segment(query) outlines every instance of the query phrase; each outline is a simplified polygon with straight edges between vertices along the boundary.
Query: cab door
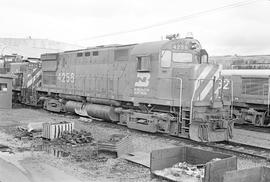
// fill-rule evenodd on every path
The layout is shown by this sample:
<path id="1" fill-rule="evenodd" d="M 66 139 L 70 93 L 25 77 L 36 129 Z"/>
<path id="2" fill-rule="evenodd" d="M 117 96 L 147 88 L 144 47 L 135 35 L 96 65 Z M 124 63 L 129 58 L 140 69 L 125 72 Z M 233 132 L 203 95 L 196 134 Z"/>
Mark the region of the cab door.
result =
<path id="1" fill-rule="evenodd" d="M 157 97 L 162 100 L 163 100 L 164 104 L 169 105 L 170 105 L 173 103 L 172 82 L 172 74 L 171 76 L 172 70 L 171 66 L 172 62 L 172 52 L 169 50 L 162 50 L 159 56 L 159 68 L 157 80 L 158 80 L 157 88 L 158 92 L 157 93 Z"/>

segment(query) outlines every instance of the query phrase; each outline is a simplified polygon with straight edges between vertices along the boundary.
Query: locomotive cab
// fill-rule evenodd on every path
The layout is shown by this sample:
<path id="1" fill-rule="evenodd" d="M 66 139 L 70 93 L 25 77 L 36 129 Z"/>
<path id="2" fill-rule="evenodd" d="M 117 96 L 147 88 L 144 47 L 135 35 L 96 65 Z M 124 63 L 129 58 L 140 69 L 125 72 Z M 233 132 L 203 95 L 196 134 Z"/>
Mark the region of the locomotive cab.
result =
<path id="1" fill-rule="evenodd" d="M 171 49 L 167 47 L 167 46 L 160 51 L 160 67 L 163 68 L 169 68 L 176 67 L 181 64 L 201 64 L 208 63 L 208 54 L 205 49 L 201 49 L 199 42 L 195 41 L 191 42 L 185 42 L 186 40 L 184 39 L 183 43 L 177 42 L 173 44 L 175 45 L 171 45 Z"/>

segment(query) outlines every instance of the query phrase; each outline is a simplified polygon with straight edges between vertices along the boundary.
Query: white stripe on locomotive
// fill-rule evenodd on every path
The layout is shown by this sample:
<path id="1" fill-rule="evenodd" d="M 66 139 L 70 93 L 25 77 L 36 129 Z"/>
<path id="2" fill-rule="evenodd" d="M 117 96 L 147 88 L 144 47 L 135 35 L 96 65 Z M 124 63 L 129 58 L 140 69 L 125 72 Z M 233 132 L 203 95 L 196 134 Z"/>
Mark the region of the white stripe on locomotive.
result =
<path id="1" fill-rule="evenodd" d="M 42 70 L 40 70 L 36 73 L 38 74 L 36 74 L 29 80 L 28 81 L 26 87 L 29 88 L 36 80 L 41 74 Z"/>
<path id="2" fill-rule="evenodd" d="M 204 89 L 200 94 L 198 98 L 196 99 L 204 100 L 207 95 L 212 94 L 210 93 L 213 87 L 213 80 L 210 79 Z M 216 79 L 217 80 L 218 80 L 220 76 L 220 71 L 223 69 L 221 68 L 223 67 L 219 66 L 218 70 L 215 72 L 212 78 L 215 77 Z M 217 94 L 218 93 L 219 87 L 215 90 L 215 94 Z"/>
<path id="3" fill-rule="evenodd" d="M 201 71 L 201 72 L 197 79 L 195 81 L 195 85 L 194 89 L 196 90 L 200 87 L 201 81 L 202 80 L 204 80 L 210 72 L 211 71 L 213 67 L 208 65 Z"/>

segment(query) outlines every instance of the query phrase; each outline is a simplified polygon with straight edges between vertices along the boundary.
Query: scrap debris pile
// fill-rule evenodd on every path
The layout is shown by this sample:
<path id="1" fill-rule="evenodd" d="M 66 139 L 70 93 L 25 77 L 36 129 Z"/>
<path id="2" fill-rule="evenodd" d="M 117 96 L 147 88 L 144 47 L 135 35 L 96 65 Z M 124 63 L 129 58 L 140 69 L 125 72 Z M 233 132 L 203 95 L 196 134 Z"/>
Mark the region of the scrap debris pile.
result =
<path id="1" fill-rule="evenodd" d="M 108 139 L 103 141 L 99 141 L 94 138 L 91 133 L 84 130 L 79 131 L 74 129 L 74 123 L 68 122 L 53 122 L 51 123 L 41 123 L 38 125 L 33 125 L 25 127 L 16 127 L 15 134 L 16 138 L 27 141 L 32 139 L 31 146 L 34 150 L 41 151 L 45 151 L 50 154 L 56 157 L 69 157 L 77 162 L 87 161 L 94 160 L 97 162 L 106 162 L 110 158 L 115 158 L 115 152 L 118 157 L 132 150 L 131 138 L 125 135 L 117 134 L 110 135 Z"/>
<path id="2" fill-rule="evenodd" d="M 186 162 L 180 162 L 176 164 L 169 168 L 161 169 L 163 170 L 158 170 L 154 171 L 155 174 L 171 180 L 173 181 L 180 182 L 202 182 L 204 179 L 205 169 L 205 165 L 199 164 L 201 165 L 193 165 Z M 221 160 L 220 158 L 215 158 L 211 160 L 208 162 L 213 162 Z"/>
<path id="3" fill-rule="evenodd" d="M 42 135 L 42 131 L 40 130 L 32 130 L 30 131 L 26 128 L 20 126 L 16 128 L 15 134 L 15 138 L 21 139 L 22 140 L 26 139 L 30 140 L 34 138 L 41 137 Z"/>
<path id="4" fill-rule="evenodd" d="M 189 164 L 185 162 L 180 162 L 170 167 L 172 168 L 166 168 L 162 170 L 159 170 L 155 171 L 155 174 L 159 175 L 172 180 L 174 181 L 183 182 L 202 182 L 204 177 L 204 166 L 200 165 L 200 166 Z"/>
<path id="5" fill-rule="evenodd" d="M 92 143 L 94 140 L 91 133 L 83 130 L 79 131 L 73 130 L 72 132 L 64 131 L 62 133 L 61 137 L 53 139 L 53 140 L 50 141 L 54 144 L 63 145 L 77 146 L 78 145 Z M 29 131 L 25 128 L 21 127 L 17 127 L 16 131 L 15 132 L 15 138 L 21 139 L 22 140 L 26 139 L 31 140 L 35 138 L 39 138 L 42 137 L 42 131 L 38 130 L 33 130 Z"/>
<path id="6" fill-rule="evenodd" d="M 71 133 L 66 131 L 63 132 L 61 137 L 53 139 L 52 142 L 55 144 L 59 145 L 76 146 L 84 144 L 88 144 L 93 142 L 94 140 L 91 133 L 83 130 L 79 131 L 73 130 Z"/>

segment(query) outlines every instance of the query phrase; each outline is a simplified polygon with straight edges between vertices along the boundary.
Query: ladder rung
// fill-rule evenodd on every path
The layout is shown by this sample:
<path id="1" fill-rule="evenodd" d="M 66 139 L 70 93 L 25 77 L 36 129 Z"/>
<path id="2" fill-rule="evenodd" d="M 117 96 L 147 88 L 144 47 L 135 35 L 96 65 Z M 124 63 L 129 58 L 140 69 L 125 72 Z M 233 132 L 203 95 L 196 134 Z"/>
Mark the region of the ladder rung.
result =
<path id="1" fill-rule="evenodd" d="M 190 120 L 190 118 L 181 118 L 184 120 Z"/>
<path id="2" fill-rule="evenodd" d="M 189 129 L 189 127 L 181 127 L 181 129 Z"/>
<path id="3" fill-rule="evenodd" d="M 188 109 L 182 109 L 182 111 L 186 111 L 190 112 L 190 110 Z"/>

